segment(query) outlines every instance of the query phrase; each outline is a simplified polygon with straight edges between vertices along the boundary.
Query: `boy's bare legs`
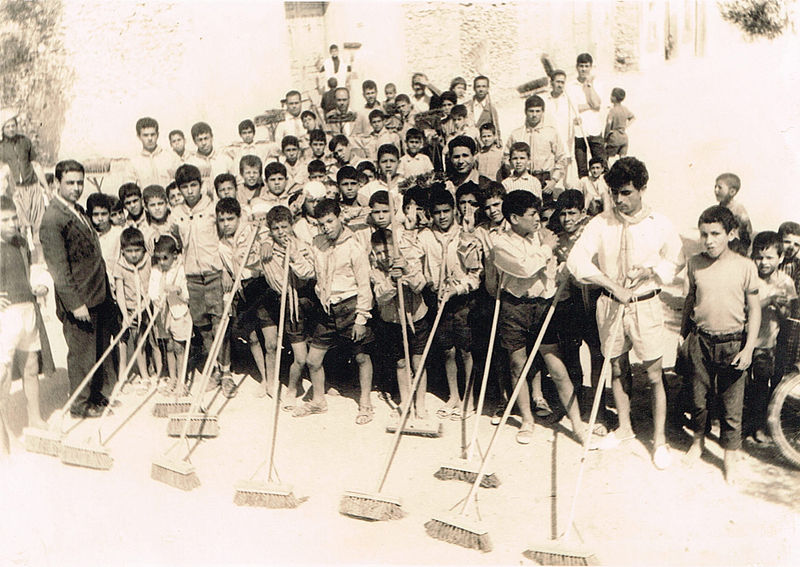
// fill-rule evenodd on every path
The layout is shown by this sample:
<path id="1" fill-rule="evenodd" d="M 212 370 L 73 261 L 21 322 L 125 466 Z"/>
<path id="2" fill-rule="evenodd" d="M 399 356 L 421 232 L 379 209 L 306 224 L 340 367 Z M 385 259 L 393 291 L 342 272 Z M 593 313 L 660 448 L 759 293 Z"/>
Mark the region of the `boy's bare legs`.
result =
<path id="1" fill-rule="evenodd" d="M 512 387 L 516 388 L 518 380 L 522 379 L 524 382 L 520 389 L 516 402 L 521 414 L 522 420 L 522 427 L 528 426 L 532 428 L 534 424 L 534 418 L 531 409 L 531 401 L 529 389 L 526 376 L 520 376 L 528 357 L 527 349 L 523 347 L 511 353 L 509 357 Z"/>
<path id="2" fill-rule="evenodd" d="M 118 344 L 119 362 L 119 366 L 117 375 L 119 380 L 125 380 L 127 383 L 127 377 L 124 373 L 124 370 L 127 366 L 127 346 L 124 340 L 120 340 Z M 122 388 L 124 391 L 125 387 L 123 384 Z"/>
<path id="3" fill-rule="evenodd" d="M 274 386 L 274 380 L 277 379 L 273 375 L 277 352 L 279 339 L 277 335 L 277 326 L 273 325 L 262 328 L 265 343 L 264 358 L 266 369 L 266 377 L 263 383 L 266 395 L 270 395 Z"/>
<path id="4" fill-rule="evenodd" d="M 618 415 L 619 427 L 615 430 L 615 434 L 618 439 L 626 439 L 634 436 L 630 418 L 630 399 L 629 394 L 631 390 L 631 381 L 629 377 L 629 364 L 628 353 L 626 352 L 612 360 L 612 391 Z"/>
<path id="5" fill-rule="evenodd" d="M 321 405 L 326 403 L 325 394 L 325 374 L 323 365 L 323 361 L 327 350 L 313 345 L 308 350 L 307 364 L 312 385 L 312 402 Z"/>
<path id="6" fill-rule="evenodd" d="M 689 463 L 696 462 L 701 456 L 704 449 L 705 443 L 705 436 L 699 433 L 695 433 L 690 449 L 686 452 L 686 459 Z"/>
<path id="7" fill-rule="evenodd" d="M 158 343 L 158 339 L 155 338 L 155 334 L 154 332 L 150 334 L 149 342 L 151 346 L 151 350 L 154 361 L 155 371 L 155 378 L 157 382 L 161 378 L 162 370 L 163 370 L 162 355 L 160 347 Z"/>
<path id="8" fill-rule="evenodd" d="M 267 383 L 267 378 L 265 364 L 265 355 L 263 351 L 256 331 L 252 331 L 248 337 L 248 345 L 253 359 L 255 363 L 261 379 L 261 382 L 255 395 L 260 398 L 265 397 L 268 392 Z"/>
<path id="9" fill-rule="evenodd" d="M 420 419 L 426 419 L 428 416 L 425 404 L 427 389 L 427 374 L 425 369 L 423 369 L 418 386 L 415 398 L 415 405 L 416 417 Z M 422 361 L 422 355 L 412 355 L 412 365 L 415 372 L 420 368 Z"/>
<path id="10" fill-rule="evenodd" d="M 466 378 L 465 383 L 469 386 L 470 377 L 472 377 L 474 365 L 471 351 L 458 349 L 461 355 L 464 368 L 464 373 Z M 466 392 L 463 399 L 466 400 L 467 415 L 474 412 L 474 381 L 472 385 Z"/>
<path id="11" fill-rule="evenodd" d="M 371 357 L 365 353 L 359 353 L 354 357 L 358 367 L 358 373 L 360 389 L 359 406 L 359 413 L 355 422 L 360 425 L 368 423 L 372 420 L 372 416 L 373 410 L 370 397 L 372 386 L 372 375 L 373 371 Z"/>
<path id="12" fill-rule="evenodd" d="M 567 415 L 571 421 L 573 432 L 579 442 L 583 444 L 585 437 L 584 424 L 581 418 L 577 400 L 574 394 L 574 388 L 567 369 L 560 357 L 558 345 L 541 345 L 540 350 L 549 373 L 556 387 L 561 402 L 566 409 Z"/>
<path id="13" fill-rule="evenodd" d="M 453 347 L 445 351 L 445 369 L 449 392 L 449 398 L 445 405 L 439 411 L 448 414 L 460 405 L 460 397 L 457 378 L 458 372 L 456 357 L 456 348 Z"/>
<path id="14" fill-rule="evenodd" d="M 738 465 L 738 450 L 732 449 L 725 449 L 723 459 L 723 469 L 724 477 L 727 483 L 732 485 L 736 483 L 736 476 Z"/>
<path id="15" fill-rule="evenodd" d="M 308 350 L 305 340 L 290 344 L 295 357 L 289 369 L 289 378 L 287 388 L 287 393 L 282 407 L 286 410 L 292 410 L 297 403 L 298 391 L 298 387 L 300 382 L 303 369 L 307 363 Z"/>
<path id="16" fill-rule="evenodd" d="M 396 364 L 396 372 L 399 394 L 400 392 L 401 405 L 405 404 L 407 401 L 411 392 L 410 389 L 412 379 L 409 378 L 409 374 L 406 369 L 405 358 L 400 358 Z"/>
<path id="17" fill-rule="evenodd" d="M 34 351 L 25 353 L 25 357 L 22 375 L 23 375 L 23 388 L 26 398 L 27 403 L 28 425 L 30 427 L 41 429 L 46 429 L 47 426 L 41 416 L 39 382 L 38 378 L 39 370 L 38 353 Z"/>
<path id="18" fill-rule="evenodd" d="M 665 431 L 667 405 L 665 392 L 662 377 L 662 358 L 643 362 L 647 375 L 651 390 L 651 399 L 653 418 L 653 426 L 654 430 L 653 439 L 653 447 L 656 448 L 666 444 Z"/>

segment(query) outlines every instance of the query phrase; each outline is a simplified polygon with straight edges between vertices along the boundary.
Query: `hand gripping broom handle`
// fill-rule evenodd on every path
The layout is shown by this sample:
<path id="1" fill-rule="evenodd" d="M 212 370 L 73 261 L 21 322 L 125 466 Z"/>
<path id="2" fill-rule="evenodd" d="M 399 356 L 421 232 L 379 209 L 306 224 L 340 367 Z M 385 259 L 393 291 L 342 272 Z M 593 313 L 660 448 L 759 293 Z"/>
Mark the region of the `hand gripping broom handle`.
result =
<path id="1" fill-rule="evenodd" d="M 488 350 L 484 364 L 484 368 L 476 411 L 476 418 L 468 448 L 467 460 L 471 461 L 474 455 L 477 442 L 480 418 L 482 413 L 490 370 L 490 366 L 492 361 L 501 304 L 502 279 L 498 273 L 498 279 L 495 297 L 495 302 L 491 330 L 488 345 Z"/>
<path id="2" fill-rule="evenodd" d="M 606 355 L 604 359 L 600 375 L 600 379 L 595 393 L 584 443 L 581 462 L 576 482 L 575 490 L 571 504 L 566 526 L 565 531 L 562 537 L 565 539 L 570 535 L 573 525 L 577 502 L 582 482 L 587 457 L 590 447 L 592 434 L 599 408 L 600 401 L 606 384 L 610 381 L 609 376 L 611 373 L 611 357 Z M 614 301 L 614 303 L 617 307 L 613 323 L 610 329 L 609 338 L 609 344 L 613 344 L 612 342 L 621 328 L 625 306 Z"/>
<path id="3" fill-rule="evenodd" d="M 410 394 L 402 404 L 402 410 L 392 442 L 392 447 L 387 459 L 377 490 L 380 494 L 382 490 L 388 475 L 389 471 L 397 452 L 402 432 L 407 422 L 412 404 L 412 400 L 420 381 L 425 368 L 425 363 L 434 339 L 437 328 L 441 319 L 446 302 L 439 301 L 437 312 L 428 338 L 426 342 L 419 367 L 416 369 L 414 377 L 410 387 Z"/>
<path id="4" fill-rule="evenodd" d="M 273 406 L 273 416 L 269 451 L 268 466 L 268 482 L 272 482 L 274 466 L 274 458 L 276 445 L 278 421 L 280 410 L 279 403 L 281 358 L 284 329 L 285 329 L 286 306 L 288 291 L 290 263 L 288 244 L 287 242 L 282 277 L 281 301 L 279 311 L 279 322 L 277 334 L 277 346 L 273 376 L 274 381 L 272 390 Z"/>
<path id="5" fill-rule="evenodd" d="M 189 414 L 196 414 L 199 407 L 213 367 L 224 338 L 233 301 L 236 293 L 241 283 L 243 269 L 247 259 L 258 236 L 259 230 L 263 221 L 259 220 L 256 224 L 243 261 L 236 269 L 234 282 L 228 299 L 225 303 L 218 327 L 204 365 L 197 393 L 193 398 Z M 185 419 L 180 437 L 173 448 L 185 440 L 188 432 L 190 420 Z"/>
<path id="6" fill-rule="evenodd" d="M 491 438 L 475 480 L 458 514 L 463 515 L 472 501 L 486 473 L 492 449 L 500 432 L 510 416 L 517 398 L 532 366 L 557 305 L 559 298 L 569 278 L 564 278 L 557 288 L 530 353 L 521 372 L 502 417 Z"/>

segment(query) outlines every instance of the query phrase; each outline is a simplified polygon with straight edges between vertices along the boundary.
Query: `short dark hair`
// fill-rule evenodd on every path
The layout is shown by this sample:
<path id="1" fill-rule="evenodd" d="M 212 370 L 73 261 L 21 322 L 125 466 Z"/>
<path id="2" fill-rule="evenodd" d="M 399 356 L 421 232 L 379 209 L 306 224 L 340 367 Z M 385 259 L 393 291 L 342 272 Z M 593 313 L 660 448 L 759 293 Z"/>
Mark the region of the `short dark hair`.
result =
<path id="1" fill-rule="evenodd" d="M 135 227 L 128 227 L 123 230 L 120 236 L 120 250 L 129 247 L 134 247 L 145 248 L 145 240 L 141 231 Z"/>
<path id="2" fill-rule="evenodd" d="M 355 167 L 349 166 L 344 166 L 338 170 L 336 176 L 337 184 L 341 183 L 344 179 L 358 180 L 358 172 Z"/>
<path id="3" fill-rule="evenodd" d="M 231 197 L 225 197 L 218 201 L 215 207 L 215 211 L 216 215 L 225 214 L 233 214 L 239 218 L 241 215 L 241 206 L 235 198 Z"/>
<path id="4" fill-rule="evenodd" d="M 159 237 L 154 244 L 154 253 L 161 253 L 174 254 L 178 253 L 181 247 L 179 242 L 174 235 L 166 234 Z"/>
<path id="5" fill-rule="evenodd" d="M 54 173 L 56 180 L 61 181 L 64 174 L 71 172 L 77 172 L 82 174 L 86 174 L 82 164 L 75 160 L 70 159 L 58 162 L 55 167 Z"/>
<path id="6" fill-rule="evenodd" d="M 512 156 L 514 152 L 524 152 L 530 158 L 531 152 L 530 146 L 526 142 L 522 142 L 518 141 L 513 143 L 510 148 L 509 152 L 509 156 Z"/>
<path id="7" fill-rule="evenodd" d="M 783 254 L 783 246 L 782 237 L 777 232 L 771 231 L 763 231 L 755 235 L 752 242 L 752 255 L 754 258 L 757 253 L 770 248 L 774 246 L 779 256 Z"/>
<path id="8" fill-rule="evenodd" d="M 315 120 L 317 119 L 317 115 L 312 111 L 307 109 L 301 112 L 300 115 L 301 120 L 307 117 L 311 117 Z"/>
<path id="9" fill-rule="evenodd" d="M 159 127 L 158 122 L 154 118 L 148 117 L 143 117 L 138 119 L 135 126 L 137 136 L 139 136 L 142 130 L 146 128 L 155 128 L 158 134 Z"/>
<path id="10" fill-rule="evenodd" d="M 384 110 L 379 109 L 375 109 L 371 110 L 368 115 L 368 118 L 370 122 L 374 119 L 376 118 L 380 118 L 384 120 L 386 119 L 386 114 L 382 111 Z"/>
<path id="11" fill-rule="evenodd" d="M 456 191 L 455 198 L 456 203 L 465 195 L 474 195 L 479 203 L 482 199 L 482 192 L 478 184 L 472 181 L 467 181 L 459 186 Z"/>
<path id="12" fill-rule="evenodd" d="M 424 135 L 422 131 L 416 128 L 409 128 L 406 133 L 405 138 L 406 141 L 413 139 L 419 139 L 424 141 Z"/>
<path id="13" fill-rule="evenodd" d="M 401 93 L 396 95 L 394 99 L 396 103 L 405 102 L 410 104 L 410 98 L 407 94 Z"/>
<path id="14" fill-rule="evenodd" d="M 455 208 L 455 201 L 452 193 L 446 189 L 440 184 L 439 186 L 432 190 L 429 199 L 429 211 L 432 213 L 436 206 L 448 205 L 452 208 Z"/>
<path id="15" fill-rule="evenodd" d="M 627 156 L 621 158 L 613 164 L 611 168 L 604 176 L 605 181 L 609 188 L 618 190 L 629 183 L 631 183 L 635 189 L 640 190 L 646 186 L 649 179 L 649 174 L 645 165 L 643 162 L 634 157 Z"/>
<path id="16" fill-rule="evenodd" d="M 106 209 L 110 214 L 112 204 L 108 194 L 98 192 L 90 194 L 87 198 L 86 204 L 87 214 L 91 217 L 95 209 Z"/>
<path id="17" fill-rule="evenodd" d="M 477 75 L 473 80 L 473 89 L 479 80 L 483 80 L 487 81 L 488 84 L 489 82 L 489 78 L 483 75 Z"/>
<path id="18" fill-rule="evenodd" d="M 486 122 L 479 127 L 479 132 L 487 131 L 491 131 L 494 134 L 496 134 L 496 127 L 493 122 Z"/>
<path id="19" fill-rule="evenodd" d="M 563 192 L 559 196 L 556 202 L 556 208 L 561 210 L 574 208 L 582 211 L 585 206 L 585 199 L 583 194 L 580 190 L 574 189 L 568 189 Z"/>
<path id="20" fill-rule="evenodd" d="M 591 54 L 585 52 L 580 54 L 579 54 L 576 59 L 576 65 L 580 64 L 585 63 L 593 64 L 593 59 L 591 55 Z"/>
<path id="21" fill-rule="evenodd" d="M 552 71 L 550 75 L 550 79 L 553 80 L 558 76 L 562 76 L 566 78 L 566 73 L 564 70 L 560 69 L 556 69 Z"/>
<path id="22" fill-rule="evenodd" d="M 715 205 L 704 210 L 701 214 L 698 220 L 698 226 L 702 224 L 707 224 L 718 223 L 722 225 L 726 233 L 730 233 L 739 227 L 738 221 L 733 213 L 726 207 L 719 205 Z"/>
<path id="23" fill-rule="evenodd" d="M 199 168 L 191 164 L 183 164 L 175 171 L 175 182 L 180 189 L 180 186 L 194 181 L 202 182 L 202 177 Z"/>
<path id="24" fill-rule="evenodd" d="M 168 135 L 168 139 L 172 137 L 174 135 L 178 135 L 185 140 L 185 136 L 182 130 L 178 129 L 174 129 L 170 131 Z"/>
<path id="25" fill-rule="evenodd" d="M 146 204 L 148 200 L 155 198 L 160 198 L 166 201 L 167 197 L 165 189 L 160 185 L 154 184 L 146 187 L 142 190 L 142 201 Z"/>
<path id="26" fill-rule="evenodd" d="M 250 119 L 245 119 L 240 122 L 238 126 L 238 133 L 241 135 L 243 131 L 247 129 L 251 130 L 255 133 L 255 126 L 254 122 Z"/>
<path id="27" fill-rule="evenodd" d="M 372 234 L 370 238 L 370 243 L 374 246 L 382 245 L 388 247 L 393 238 L 392 235 L 391 229 L 387 228 L 377 228 Z"/>
<path id="28" fill-rule="evenodd" d="M 302 94 L 297 90 L 292 90 L 288 91 L 285 95 L 285 99 L 286 101 L 290 97 L 296 96 L 301 98 L 302 101 Z"/>
<path id="29" fill-rule="evenodd" d="M 403 195 L 403 209 L 412 202 L 416 203 L 418 207 L 427 210 L 429 198 L 428 191 L 424 188 L 417 185 L 414 185 L 407 190 Z"/>
<path id="30" fill-rule="evenodd" d="M 617 101 L 621 102 L 625 99 L 626 95 L 626 93 L 624 89 L 618 87 L 614 87 L 611 92 L 611 96 L 617 100 Z"/>
<path id="31" fill-rule="evenodd" d="M 722 182 L 730 188 L 738 191 L 741 187 L 741 181 L 738 175 L 733 173 L 727 172 L 721 174 L 717 176 L 716 181 L 718 182 Z"/>
<path id="32" fill-rule="evenodd" d="M 456 76 L 458 77 L 453 78 L 450 83 L 450 90 L 452 91 L 455 86 L 460 84 L 466 87 L 467 83 L 465 79 L 460 76 Z"/>
<path id="33" fill-rule="evenodd" d="M 337 134 L 332 137 L 329 143 L 329 149 L 332 153 L 338 145 L 350 146 L 350 142 L 346 136 L 342 134 Z"/>
<path id="34" fill-rule="evenodd" d="M 524 215 L 526 211 L 532 208 L 539 211 L 541 205 L 541 201 L 537 195 L 525 190 L 515 190 L 508 193 L 503 201 L 502 208 L 503 215 L 506 220 L 510 220 L 512 214 L 520 216 Z"/>
<path id="35" fill-rule="evenodd" d="M 213 133 L 210 125 L 204 122 L 199 122 L 194 124 L 191 128 L 190 132 L 193 140 L 195 140 L 199 135 L 207 133 L 213 136 Z"/>
<path id="36" fill-rule="evenodd" d="M 326 137 L 325 132 L 321 129 L 312 129 L 309 133 L 309 142 L 311 143 L 317 141 L 322 141 L 323 143 L 326 141 Z"/>
<path id="37" fill-rule="evenodd" d="M 458 99 L 456 94 L 453 91 L 449 90 L 441 93 L 439 97 L 442 102 L 446 100 L 450 102 L 454 105 L 458 105 Z"/>
<path id="38" fill-rule="evenodd" d="M 276 161 L 268 163 L 265 167 L 264 172 L 264 180 L 268 181 L 271 175 L 282 175 L 287 178 L 287 169 L 284 164 Z"/>
<path id="39" fill-rule="evenodd" d="M 318 159 L 316 159 L 309 162 L 307 166 L 307 171 L 309 174 L 320 173 L 325 174 L 327 173 L 327 169 L 324 162 Z"/>
<path id="40" fill-rule="evenodd" d="M 240 159 L 239 168 L 240 173 L 243 173 L 244 167 L 255 167 L 261 174 L 262 166 L 262 160 L 257 156 L 250 154 L 246 154 Z"/>
<path id="41" fill-rule="evenodd" d="M 800 224 L 796 222 L 792 221 L 787 221 L 782 223 L 779 227 L 778 232 L 782 239 L 785 235 L 791 235 L 800 236 Z"/>
<path id="42" fill-rule="evenodd" d="M 378 204 L 389 205 L 389 195 L 388 191 L 384 190 L 380 190 L 375 192 L 371 195 L 369 200 L 368 205 L 371 208 Z"/>
<path id="43" fill-rule="evenodd" d="M 395 158 L 399 159 L 400 155 L 399 149 L 393 144 L 386 143 L 388 144 L 382 144 L 379 148 L 377 154 L 377 160 L 380 161 L 381 157 L 386 154 L 392 154 Z"/>
<path id="44" fill-rule="evenodd" d="M 448 153 L 452 154 L 452 153 L 456 147 L 465 147 L 470 150 L 470 153 L 474 155 L 476 153 L 477 149 L 475 140 L 472 137 L 464 135 L 460 135 L 453 138 L 448 144 Z"/>
<path id="45" fill-rule="evenodd" d="M 450 110 L 450 117 L 465 118 L 468 116 L 468 112 L 466 106 L 461 104 L 457 104 Z"/>
<path id="46" fill-rule="evenodd" d="M 588 161 L 588 166 L 590 167 L 595 164 L 598 164 L 603 165 L 605 171 L 607 169 L 606 164 L 603 158 L 597 157 L 593 157 Z"/>
<path id="47" fill-rule="evenodd" d="M 483 192 L 483 196 L 482 203 L 485 207 L 485 202 L 492 198 L 499 198 L 502 200 L 504 200 L 507 194 L 505 187 L 500 183 L 495 181 L 491 181 L 486 187 Z"/>
<path id="48" fill-rule="evenodd" d="M 372 80 L 369 79 L 362 82 L 362 92 L 368 89 L 375 89 L 377 92 L 377 84 Z"/>
<path id="49" fill-rule="evenodd" d="M 530 95 L 525 101 L 524 107 L 526 111 L 530 108 L 545 108 L 545 103 L 543 99 L 538 95 Z"/>
<path id="50" fill-rule="evenodd" d="M 341 208 L 337 200 L 328 198 L 323 198 L 314 206 L 314 216 L 318 219 L 328 214 L 334 214 L 334 216 L 339 217 L 341 213 Z"/>
<path id="51" fill-rule="evenodd" d="M 136 196 L 140 198 L 142 197 L 142 192 L 140 188 L 137 184 L 132 182 L 122 184 L 119 188 L 118 193 L 119 199 L 123 202 L 130 196 Z"/>
<path id="52" fill-rule="evenodd" d="M 122 203 L 117 196 L 108 194 L 108 197 L 110 205 L 110 213 L 119 212 L 123 212 L 124 208 Z"/>
<path id="53" fill-rule="evenodd" d="M 227 173 L 222 173 L 217 175 L 214 180 L 214 186 L 216 192 L 222 184 L 226 182 L 232 182 L 236 187 L 236 181 L 235 176 L 231 174 L 226 172 Z"/>
<path id="54" fill-rule="evenodd" d="M 367 170 L 371 171 L 374 174 L 378 174 L 374 163 L 368 160 L 363 160 L 357 164 L 356 169 L 359 173 L 361 173 Z"/>
<path id="55" fill-rule="evenodd" d="M 291 224 L 293 219 L 291 210 L 285 206 L 281 205 L 278 205 L 271 208 L 266 215 L 266 223 L 267 227 L 271 227 L 274 224 L 284 221 Z"/>
<path id="56" fill-rule="evenodd" d="M 294 146 L 299 148 L 299 141 L 297 137 L 292 135 L 285 135 L 281 141 L 281 151 L 285 151 L 287 146 Z"/>

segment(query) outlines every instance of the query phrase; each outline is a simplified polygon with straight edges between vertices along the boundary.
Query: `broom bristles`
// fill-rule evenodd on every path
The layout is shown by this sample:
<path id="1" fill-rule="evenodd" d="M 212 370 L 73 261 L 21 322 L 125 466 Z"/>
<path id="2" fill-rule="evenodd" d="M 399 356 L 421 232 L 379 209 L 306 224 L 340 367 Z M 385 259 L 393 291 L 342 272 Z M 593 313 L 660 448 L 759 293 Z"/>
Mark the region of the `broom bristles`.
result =
<path id="1" fill-rule="evenodd" d="M 453 517 L 451 518 L 434 518 L 425 523 L 425 527 L 426 531 L 430 537 L 443 541 L 471 549 L 475 549 L 485 553 L 492 551 L 492 544 L 488 533 L 478 525 L 474 525 L 467 522 L 462 517 Z"/>
<path id="2" fill-rule="evenodd" d="M 441 422 L 438 421 L 434 422 L 430 420 L 408 420 L 402 432 L 404 435 L 413 435 L 425 437 L 436 438 L 441 437 L 443 428 Z M 386 427 L 386 433 L 396 433 L 398 422 L 390 422 Z"/>
<path id="3" fill-rule="evenodd" d="M 62 436 L 60 432 L 57 432 L 28 427 L 23 430 L 24 438 L 24 444 L 26 451 L 50 456 L 59 457 L 62 443 Z"/>
<path id="4" fill-rule="evenodd" d="M 234 504 L 241 506 L 249 506 L 262 507 L 274 509 L 285 509 L 298 507 L 304 500 L 296 498 L 293 493 L 291 486 L 248 480 L 237 483 L 235 487 Z"/>
<path id="5" fill-rule="evenodd" d="M 168 417 L 175 414 L 188 413 L 191 408 L 191 401 L 162 401 L 154 403 L 152 415 L 156 417 Z"/>
<path id="6" fill-rule="evenodd" d="M 548 541 L 524 551 L 523 555 L 527 558 L 541 565 L 551 565 L 580 566 L 593 565 L 597 564 L 594 554 L 589 550 L 579 547 L 569 547 L 556 541 Z"/>
<path id="7" fill-rule="evenodd" d="M 465 460 L 464 464 L 458 463 L 449 463 L 441 465 L 439 469 L 434 473 L 434 477 L 440 480 L 457 480 L 464 481 L 468 483 L 474 483 L 477 478 L 477 470 L 469 463 Z M 501 484 L 499 478 L 493 473 L 488 473 L 482 478 L 480 486 L 483 488 L 497 488 Z"/>
<path id="8" fill-rule="evenodd" d="M 171 415 L 168 424 L 167 432 L 168 436 L 175 437 L 181 436 L 184 426 L 185 421 L 189 420 L 186 436 L 189 437 L 205 437 L 203 438 L 217 437 L 220 431 L 217 416 L 211 416 L 204 414 L 197 414 L 193 415 L 183 414 L 178 415 Z"/>
<path id="9" fill-rule="evenodd" d="M 185 461 L 178 461 L 167 459 L 162 457 L 152 461 L 151 472 L 151 478 L 155 480 L 183 490 L 188 491 L 200 486 L 200 481 L 193 466 Z"/>
<path id="10" fill-rule="evenodd" d="M 379 494 L 371 494 L 355 492 L 346 492 L 341 498 L 339 510 L 340 514 L 362 519 L 377 521 L 381 521 L 401 519 L 405 516 L 400 499 L 389 497 Z"/>
<path id="11" fill-rule="evenodd" d="M 76 444 L 64 442 L 61 447 L 61 453 L 60 455 L 62 463 L 72 465 L 101 470 L 110 470 L 113 464 L 113 459 L 107 449 L 99 445 L 83 444 Z"/>

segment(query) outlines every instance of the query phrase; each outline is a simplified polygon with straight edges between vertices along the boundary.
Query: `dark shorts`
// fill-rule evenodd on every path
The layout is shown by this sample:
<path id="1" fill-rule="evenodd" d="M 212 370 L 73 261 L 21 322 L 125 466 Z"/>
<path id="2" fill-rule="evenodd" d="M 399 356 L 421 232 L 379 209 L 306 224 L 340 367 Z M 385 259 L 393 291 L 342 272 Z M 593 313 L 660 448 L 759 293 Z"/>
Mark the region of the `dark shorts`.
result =
<path id="1" fill-rule="evenodd" d="M 275 324 L 270 317 L 268 310 L 269 303 L 278 303 L 279 299 L 263 277 L 258 276 L 242 282 L 241 290 L 237 295 L 237 300 L 235 301 L 236 315 L 232 330 L 235 337 L 241 337 L 247 339 L 251 333 Z"/>
<path id="2" fill-rule="evenodd" d="M 371 327 L 367 325 L 365 335 L 359 342 L 352 341 L 352 332 L 355 324 L 357 297 L 352 297 L 334 305 L 330 306 L 330 312 L 326 312 L 318 303 L 316 311 L 316 320 L 312 337 L 310 342 L 311 346 L 326 350 L 336 346 L 352 346 L 352 351 L 354 355 L 368 352 L 369 345 L 375 340 Z"/>
<path id="3" fill-rule="evenodd" d="M 465 295 L 455 296 L 449 300 L 445 307 L 437 329 L 435 341 L 438 347 L 443 350 L 448 350 L 454 347 L 463 350 L 470 350 L 472 346 L 472 324 L 471 315 L 475 302 L 474 293 Z"/>
<path id="4" fill-rule="evenodd" d="M 402 337 L 402 332 L 400 324 L 376 320 L 375 325 L 375 332 L 376 340 L 379 345 L 383 355 L 390 361 L 395 362 L 404 358 L 404 353 Z M 424 317 L 420 320 L 414 322 L 414 332 L 407 326 L 410 355 L 422 355 L 431 330 L 431 324 L 427 317 Z"/>
<path id="5" fill-rule="evenodd" d="M 128 327 L 123 332 L 121 340 L 126 346 L 128 357 L 132 353 L 141 338 L 149 323 L 150 319 L 148 313 L 145 311 Z"/>
<path id="6" fill-rule="evenodd" d="M 501 307 L 498 331 L 501 346 L 511 353 L 523 348 L 530 348 L 536 340 L 551 300 L 539 298 L 518 298 L 503 291 L 501 297 Z M 547 345 L 557 344 L 559 339 L 557 331 L 551 323 L 546 330 L 542 344 Z"/>
<path id="7" fill-rule="evenodd" d="M 193 324 L 197 327 L 206 327 L 215 325 L 221 316 L 223 308 L 223 292 L 221 271 L 204 274 L 187 274 L 187 286 L 189 294 L 189 306 Z"/>

